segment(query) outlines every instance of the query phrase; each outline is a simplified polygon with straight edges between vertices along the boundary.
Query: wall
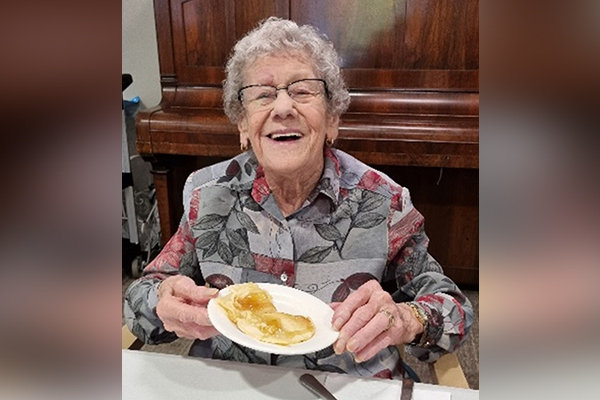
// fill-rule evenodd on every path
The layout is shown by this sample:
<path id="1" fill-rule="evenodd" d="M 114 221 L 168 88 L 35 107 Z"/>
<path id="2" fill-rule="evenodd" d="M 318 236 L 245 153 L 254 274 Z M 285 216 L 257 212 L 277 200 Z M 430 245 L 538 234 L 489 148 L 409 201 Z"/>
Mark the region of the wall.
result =
<path id="1" fill-rule="evenodd" d="M 130 73 L 133 78 L 133 84 L 123 92 L 123 99 L 130 100 L 136 96 L 140 97 L 143 107 L 152 107 L 158 104 L 161 98 L 160 78 L 153 2 L 148 0 L 122 0 L 122 73 Z"/>

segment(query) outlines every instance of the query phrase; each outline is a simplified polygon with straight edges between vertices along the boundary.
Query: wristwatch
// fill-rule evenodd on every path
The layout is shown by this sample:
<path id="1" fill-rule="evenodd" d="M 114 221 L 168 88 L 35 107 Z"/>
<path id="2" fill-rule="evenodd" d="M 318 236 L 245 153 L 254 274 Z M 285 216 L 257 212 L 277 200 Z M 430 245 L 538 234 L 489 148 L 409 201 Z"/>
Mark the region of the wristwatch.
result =
<path id="1" fill-rule="evenodd" d="M 433 344 L 426 341 L 427 337 L 427 331 L 429 323 L 429 318 L 427 314 L 417 303 L 413 302 L 409 302 L 405 303 L 410 309 L 415 317 L 423 327 L 423 332 L 415 336 L 414 340 L 408 345 L 423 347 L 429 347 Z"/>

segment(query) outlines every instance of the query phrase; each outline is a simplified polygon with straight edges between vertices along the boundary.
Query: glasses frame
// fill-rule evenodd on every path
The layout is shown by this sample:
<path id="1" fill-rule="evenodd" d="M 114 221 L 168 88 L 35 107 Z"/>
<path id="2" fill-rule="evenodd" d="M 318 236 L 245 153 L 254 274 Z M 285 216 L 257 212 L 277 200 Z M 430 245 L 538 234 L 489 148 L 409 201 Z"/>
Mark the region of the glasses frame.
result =
<path id="1" fill-rule="evenodd" d="M 287 86 L 281 87 L 276 87 L 271 85 L 263 84 L 256 84 L 248 85 L 243 87 L 238 90 L 238 99 L 242 105 L 244 104 L 243 100 L 242 91 L 248 88 L 255 87 L 269 87 L 275 89 L 277 95 L 277 93 L 282 90 L 285 90 L 288 95 L 291 99 L 291 96 L 288 90 L 290 86 L 296 83 L 306 81 L 318 81 L 323 83 L 325 94 L 327 97 L 329 94 L 327 83 L 324 79 L 316 78 L 305 78 L 290 82 Z"/>

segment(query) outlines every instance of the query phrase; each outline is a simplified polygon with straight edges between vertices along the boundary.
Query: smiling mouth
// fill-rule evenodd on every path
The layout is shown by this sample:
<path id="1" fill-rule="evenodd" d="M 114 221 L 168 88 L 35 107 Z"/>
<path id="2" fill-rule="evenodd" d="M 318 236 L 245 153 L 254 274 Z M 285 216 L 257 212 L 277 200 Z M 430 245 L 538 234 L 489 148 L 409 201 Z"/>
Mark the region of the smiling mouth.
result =
<path id="1" fill-rule="evenodd" d="M 280 142 L 294 141 L 299 139 L 303 136 L 298 133 L 274 133 L 267 136 L 271 139 Z"/>

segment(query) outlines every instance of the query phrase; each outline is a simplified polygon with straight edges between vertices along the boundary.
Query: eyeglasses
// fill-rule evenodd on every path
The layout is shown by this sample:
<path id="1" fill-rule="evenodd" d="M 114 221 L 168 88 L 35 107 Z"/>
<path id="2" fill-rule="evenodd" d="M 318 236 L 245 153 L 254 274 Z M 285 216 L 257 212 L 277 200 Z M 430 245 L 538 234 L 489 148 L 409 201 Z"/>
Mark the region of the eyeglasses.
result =
<path id="1" fill-rule="evenodd" d="M 275 101 L 280 90 L 285 90 L 290 98 L 296 103 L 303 104 L 311 102 L 315 97 L 328 92 L 325 80 L 314 78 L 308 78 L 292 82 L 285 87 L 278 88 L 270 85 L 264 85 L 260 84 L 244 86 L 238 92 L 238 100 L 250 110 L 256 110 L 270 106 Z"/>

